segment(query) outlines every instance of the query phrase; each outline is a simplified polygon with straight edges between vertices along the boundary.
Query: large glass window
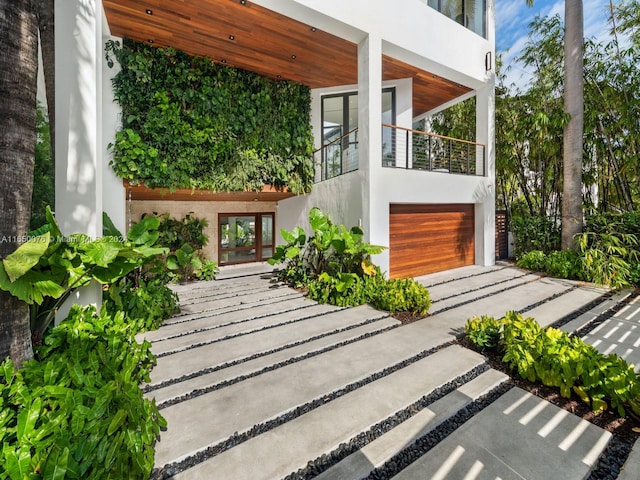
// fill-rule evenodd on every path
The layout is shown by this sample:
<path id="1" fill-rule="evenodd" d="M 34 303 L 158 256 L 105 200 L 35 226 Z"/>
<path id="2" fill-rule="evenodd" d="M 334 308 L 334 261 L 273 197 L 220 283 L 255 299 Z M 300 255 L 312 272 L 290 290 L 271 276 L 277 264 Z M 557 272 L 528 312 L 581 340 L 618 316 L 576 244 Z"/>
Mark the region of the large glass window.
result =
<path id="1" fill-rule="evenodd" d="M 450 18 L 476 33 L 486 38 L 486 25 L 485 20 L 486 0 L 427 0 L 428 5 Z"/>
<path id="2" fill-rule="evenodd" d="M 330 95 L 322 97 L 322 142 L 323 148 L 322 178 L 330 178 L 358 169 L 358 97 L 357 92 L 350 92 L 341 94 Z M 395 88 L 387 88 L 382 91 L 382 123 L 395 123 Z M 391 148 L 391 137 L 383 140 Z"/>
<path id="3" fill-rule="evenodd" d="M 274 246 L 274 213 L 242 214 L 224 214 L 219 216 L 219 264 L 222 265 L 266 260 L 273 256 Z"/>

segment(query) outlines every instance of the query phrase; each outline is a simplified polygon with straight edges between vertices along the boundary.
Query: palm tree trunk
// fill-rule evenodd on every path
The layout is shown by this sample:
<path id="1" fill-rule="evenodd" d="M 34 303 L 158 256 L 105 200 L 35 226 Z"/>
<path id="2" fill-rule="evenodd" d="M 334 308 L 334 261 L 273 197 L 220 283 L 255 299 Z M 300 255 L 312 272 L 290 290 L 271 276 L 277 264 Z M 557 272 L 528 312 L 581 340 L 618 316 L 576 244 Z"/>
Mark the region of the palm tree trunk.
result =
<path id="1" fill-rule="evenodd" d="M 583 144 L 584 105 L 583 54 L 584 47 L 583 32 L 583 7 L 582 0 L 565 0 L 565 37 L 564 44 L 565 78 L 564 107 L 570 118 L 564 129 L 562 223 L 562 248 L 575 248 L 574 237 L 582 231 L 583 222 L 582 201 L 582 166 Z"/>
<path id="2" fill-rule="evenodd" d="M 2 50 L 0 57 L 0 151 L 0 259 L 16 249 L 28 232 L 30 218 L 36 129 L 37 51 L 37 22 L 32 0 L 0 0 L 0 43 Z M 9 355 L 18 366 L 33 356 L 31 341 L 28 305 L 4 291 L 0 291 L 0 362 Z"/>

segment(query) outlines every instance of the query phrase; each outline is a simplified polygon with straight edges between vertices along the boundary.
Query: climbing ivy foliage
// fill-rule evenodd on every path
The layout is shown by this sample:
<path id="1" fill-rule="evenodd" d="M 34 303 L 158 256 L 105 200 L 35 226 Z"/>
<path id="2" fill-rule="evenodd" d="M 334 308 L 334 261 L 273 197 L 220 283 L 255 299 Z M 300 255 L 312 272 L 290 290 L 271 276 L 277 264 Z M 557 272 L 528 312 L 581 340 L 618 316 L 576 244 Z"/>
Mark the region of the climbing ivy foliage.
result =
<path id="1" fill-rule="evenodd" d="M 217 64 L 206 58 L 193 57 L 171 48 L 157 48 L 125 38 L 122 43 L 111 41 L 106 44 L 107 60 L 111 67 L 116 59 L 122 68 L 113 80 L 115 98 L 122 108 L 122 127 L 111 146 L 113 154 L 111 164 L 118 176 L 135 184 L 142 183 L 149 187 L 182 188 L 199 188 L 220 191 L 260 190 L 266 183 L 280 189 L 287 187 L 294 193 L 309 193 L 313 183 L 313 166 L 312 161 L 313 139 L 310 123 L 310 89 L 294 82 L 272 80 L 250 72 Z"/>

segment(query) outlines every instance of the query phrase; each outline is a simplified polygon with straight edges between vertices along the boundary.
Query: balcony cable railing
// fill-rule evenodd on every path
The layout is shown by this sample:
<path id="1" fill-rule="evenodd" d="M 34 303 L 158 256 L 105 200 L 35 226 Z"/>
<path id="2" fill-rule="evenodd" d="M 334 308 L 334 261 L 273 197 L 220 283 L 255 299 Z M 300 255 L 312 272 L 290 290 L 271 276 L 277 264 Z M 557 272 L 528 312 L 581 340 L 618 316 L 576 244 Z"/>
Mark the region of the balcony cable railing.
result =
<path id="1" fill-rule="evenodd" d="M 323 181 L 358 169 L 358 129 L 356 128 L 324 145 L 313 153 L 315 170 L 315 183 Z"/>
<path id="2" fill-rule="evenodd" d="M 382 124 L 382 167 L 396 168 L 476 176 L 486 176 L 486 146 L 479 143 L 388 124 Z M 326 144 L 314 152 L 315 182 L 319 182 L 358 170 L 358 129 L 356 128 Z"/>
<path id="3" fill-rule="evenodd" d="M 383 145 L 382 162 L 383 167 L 408 169 L 479 176 L 484 176 L 486 172 L 486 148 L 484 144 L 445 136 L 388 124 L 382 124 L 382 130 Z"/>

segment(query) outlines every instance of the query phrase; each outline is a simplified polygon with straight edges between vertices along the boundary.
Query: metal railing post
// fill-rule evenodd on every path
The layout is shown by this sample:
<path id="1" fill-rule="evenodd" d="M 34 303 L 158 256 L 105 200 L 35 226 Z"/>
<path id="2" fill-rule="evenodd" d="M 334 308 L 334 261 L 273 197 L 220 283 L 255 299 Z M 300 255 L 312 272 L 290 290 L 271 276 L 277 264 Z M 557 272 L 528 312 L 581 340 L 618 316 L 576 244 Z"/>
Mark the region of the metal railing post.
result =
<path id="1" fill-rule="evenodd" d="M 409 169 L 409 132 L 410 134 L 409 130 L 405 131 L 405 138 L 406 136 L 405 143 L 405 169 Z"/>

